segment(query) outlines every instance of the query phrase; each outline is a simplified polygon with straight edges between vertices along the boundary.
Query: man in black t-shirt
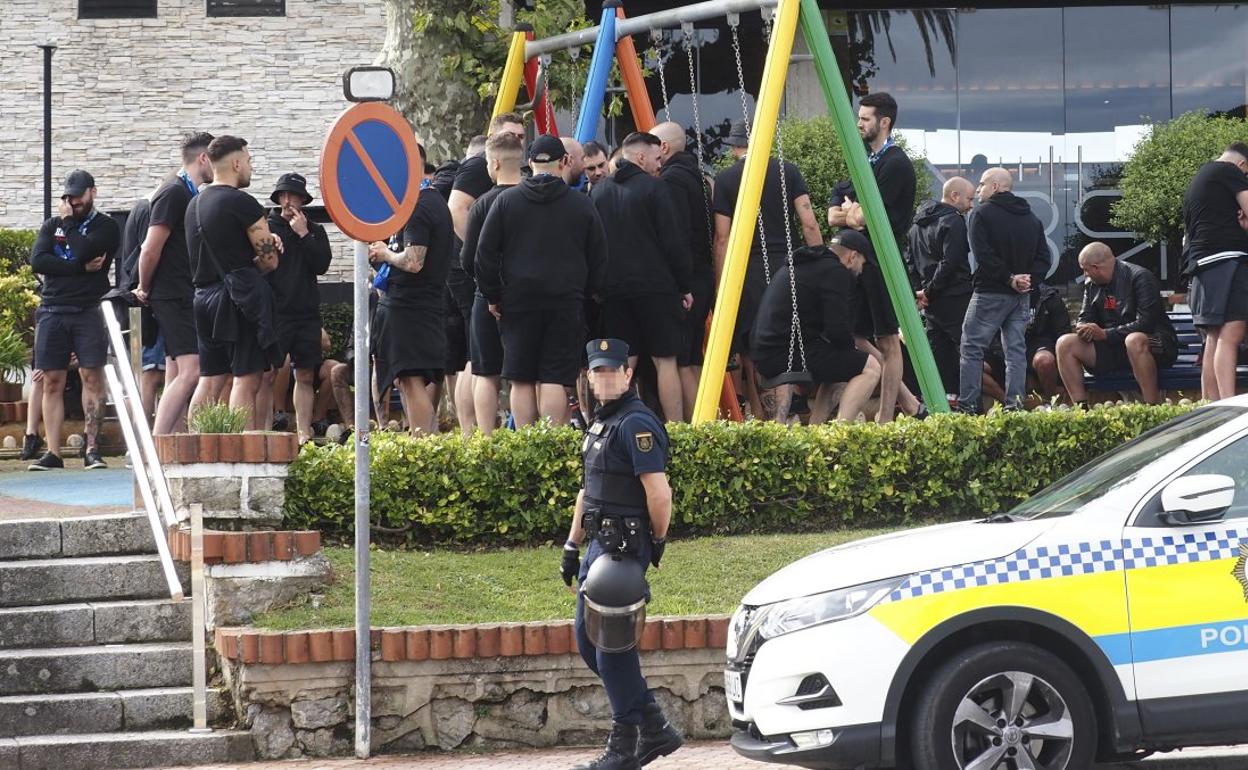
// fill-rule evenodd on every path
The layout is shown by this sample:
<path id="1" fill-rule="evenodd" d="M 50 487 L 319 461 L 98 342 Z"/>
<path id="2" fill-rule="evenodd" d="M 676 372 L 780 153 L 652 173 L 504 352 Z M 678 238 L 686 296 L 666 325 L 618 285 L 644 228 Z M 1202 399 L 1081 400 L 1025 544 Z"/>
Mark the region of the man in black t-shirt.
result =
<path id="1" fill-rule="evenodd" d="M 1248 217 L 1248 145 L 1236 141 L 1218 159 L 1202 166 L 1185 192 L 1183 206 L 1185 237 L 1183 273 L 1191 278 L 1189 301 L 1195 325 L 1204 332 L 1205 342 L 1202 363 L 1202 396 L 1210 401 L 1235 395 L 1238 348 L 1244 338 L 1248 319 L 1248 235 L 1239 223 L 1241 213 Z"/>
<path id="2" fill-rule="evenodd" d="M 38 233 L 31 256 L 32 271 L 43 276 L 41 303 L 36 316 L 34 369 L 43 372 L 42 404 L 48 451 L 28 469 L 36 472 L 64 468 L 60 455 L 64 417 L 64 391 L 71 355 L 77 356 L 82 386 L 82 403 L 85 420 L 84 466 L 88 469 L 106 468 L 99 451 L 98 434 L 103 415 L 103 367 L 107 359 L 108 339 L 99 303 L 110 287 L 108 270 L 120 245 L 121 229 L 111 217 L 95 208 L 96 182 L 88 172 L 76 169 L 66 179 L 58 214 L 45 222 Z"/>
<path id="3" fill-rule="evenodd" d="M 198 340 L 201 378 L 191 402 L 191 410 L 217 400 L 229 375 L 233 375 L 229 405 L 249 411 L 249 430 L 267 428 L 257 403 L 264 373 L 280 364 L 273 291 L 263 275 L 276 269 L 284 243 L 270 231 L 264 207 L 244 189 L 250 185 L 252 174 L 251 156 L 244 139 L 227 135 L 215 138 L 207 150 L 213 166 L 214 183 L 203 189 L 188 206 L 186 214 L 187 242 L 195 294 L 193 304 Z"/>
<path id="4" fill-rule="evenodd" d="M 749 337 L 768 278 L 786 264 L 789 242 L 795 250 L 800 244 L 798 230 L 807 246 L 823 244 L 822 234 L 810 201 L 808 188 L 798 168 L 786 160 L 784 164 L 784 183 L 788 199 L 784 199 L 781 189 L 781 165 L 777 158 L 769 158 L 760 202 L 761 228 L 751 224 L 754 234 L 734 332 L 733 350 L 741 354 L 746 391 L 755 414 L 763 414 L 754 377 L 754 367 L 749 358 Z M 713 252 L 716 283 L 721 280 L 738 192 L 740 188 L 749 141 L 749 133 L 744 122 L 734 122 L 726 141 L 737 161 L 715 177 L 712 195 L 714 218 Z M 786 238 L 786 221 L 790 224 Z"/>
<path id="5" fill-rule="evenodd" d="M 164 393 L 156 409 L 153 430 L 154 434 L 168 434 L 184 424 L 188 405 L 199 379 L 198 341 L 193 319 L 193 293 L 184 218 L 187 207 L 202 185 L 213 182 L 213 169 L 206 150 L 214 136 L 203 131 L 186 135 L 181 142 L 182 169 L 164 180 L 153 196 L 147 233 L 140 250 L 138 286 L 134 293 L 136 300 L 149 306 L 165 343 L 167 373 Z"/>
<path id="6" fill-rule="evenodd" d="M 410 435 L 437 433 L 435 405 L 425 386 L 442 381 L 446 352 L 443 293 L 452 258 L 455 235 L 451 215 L 446 202 L 430 185 L 424 184 L 416 207 L 403 232 L 404 252 L 392 252 L 384 242 L 378 241 L 369 245 L 369 260 L 376 266 L 389 265 L 389 274 L 373 321 L 372 338 L 377 393 L 383 401 L 397 379 L 402 394 Z"/>

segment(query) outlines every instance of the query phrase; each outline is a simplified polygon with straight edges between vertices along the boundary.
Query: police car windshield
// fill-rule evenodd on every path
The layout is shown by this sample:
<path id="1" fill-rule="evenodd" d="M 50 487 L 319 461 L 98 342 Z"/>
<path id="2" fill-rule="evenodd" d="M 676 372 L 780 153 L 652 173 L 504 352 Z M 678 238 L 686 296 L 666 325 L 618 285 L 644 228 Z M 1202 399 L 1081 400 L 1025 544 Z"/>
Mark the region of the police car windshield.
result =
<path id="1" fill-rule="evenodd" d="M 1090 502 L 1135 479 L 1137 473 L 1162 456 L 1189 441 L 1246 414 L 1242 407 L 1214 406 L 1196 410 L 1149 431 L 1133 440 L 1079 468 L 1013 509 L 1004 517 L 1011 521 L 1048 518 L 1068 515 Z"/>

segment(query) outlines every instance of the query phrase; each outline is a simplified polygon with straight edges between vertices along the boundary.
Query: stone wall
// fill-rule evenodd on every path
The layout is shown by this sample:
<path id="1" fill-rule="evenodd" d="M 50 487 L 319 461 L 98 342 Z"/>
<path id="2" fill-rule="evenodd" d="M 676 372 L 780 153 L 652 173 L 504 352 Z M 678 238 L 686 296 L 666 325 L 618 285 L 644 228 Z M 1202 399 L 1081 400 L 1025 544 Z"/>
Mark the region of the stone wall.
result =
<path id="1" fill-rule="evenodd" d="M 36 228 L 42 217 L 42 52 L 35 45 L 51 40 L 58 45 L 53 62 L 53 194 L 59 196 L 60 182 L 71 169 L 81 166 L 95 175 L 101 209 L 126 209 L 178 166 L 177 143 L 184 131 L 197 130 L 241 135 L 251 143 L 256 174 L 251 192 L 265 201 L 278 175 L 289 170 L 304 173 L 316 198 L 319 148 L 331 121 L 345 107 L 340 76 L 347 67 L 375 62 L 386 35 L 385 0 L 286 0 L 286 17 L 207 18 L 205 0 L 160 0 L 156 19 L 77 19 L 78 0 L 3 0 L 0 4 L 0 93 L 4 94 L 0 135 L 0 154 L 6 165 L 0 180 L 0 227 Z M 338 237 L 331 280 L 350 275 L 349 243 Z"/>

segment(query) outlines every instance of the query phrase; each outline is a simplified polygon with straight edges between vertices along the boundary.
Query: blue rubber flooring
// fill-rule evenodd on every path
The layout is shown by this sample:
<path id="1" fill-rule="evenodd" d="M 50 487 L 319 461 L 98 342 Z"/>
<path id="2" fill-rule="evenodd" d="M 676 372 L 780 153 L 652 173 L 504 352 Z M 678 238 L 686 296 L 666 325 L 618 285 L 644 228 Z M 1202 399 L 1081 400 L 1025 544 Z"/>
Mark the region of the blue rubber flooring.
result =
<path id="1" fill-rule="evenodd" d="M 132 506 L 134 498 L 134 478 L 132 469 L 122 468 L 111 468 L 99 470 L 87 471 L 79 469 L 45 472 L 21 472 L 0 474 L 0 497 L 9 497 L 68 506 Z M 115 459 L 120 463 L 124 458 L 108 458 Z"/>

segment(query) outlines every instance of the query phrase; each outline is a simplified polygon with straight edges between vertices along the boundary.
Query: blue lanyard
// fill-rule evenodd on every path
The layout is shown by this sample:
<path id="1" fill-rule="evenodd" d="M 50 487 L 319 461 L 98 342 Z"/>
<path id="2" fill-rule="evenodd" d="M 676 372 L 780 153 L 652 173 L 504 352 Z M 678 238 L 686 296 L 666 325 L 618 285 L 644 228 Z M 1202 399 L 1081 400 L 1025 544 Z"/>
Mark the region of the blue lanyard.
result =
<path id="1" fill-rule="evenodd" d="M 85 237 L 87 233 L 88 226 L 98 214 L 98 210 L 93 209 L 90 215 L 79 225 L 78 230 L 80 234 Z"/>
<path id="2" fill-rule="evenodd" d="M 882 147 L 877 151 L 869 154 L 869 162 L 873 167 L 878 162 L 886 151 L 895 144 L 890 135 Z"/>
<path id="3" fill-rule="evenodd" d="M 193 197 L 195 197 L 198 193 L 198 188 L 190 181 L 188 176 L 185 171 L 178 171 L 177 176 L 182 179 Z"/>
<path id="4" fill-rule="evenodd" d="M 74 258 L 68 240 L 64 244 L 54 243 L 54 252 L 57 256 L 66 261 L 72 261 Z M 93 209 L 90 215 L 76 227 L 81 236 L 85 237 L 90 224 L 98 214 L 98 210 Z M 64 222 L 62 222 L 62 227 L 57 230 L 58 237 L 62 235 Z"/>

